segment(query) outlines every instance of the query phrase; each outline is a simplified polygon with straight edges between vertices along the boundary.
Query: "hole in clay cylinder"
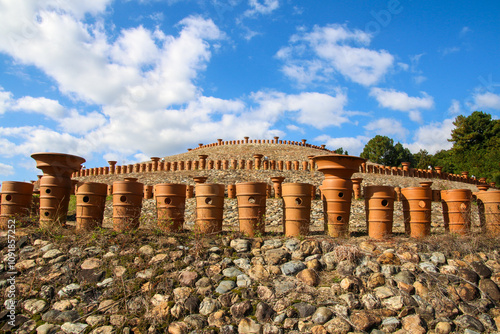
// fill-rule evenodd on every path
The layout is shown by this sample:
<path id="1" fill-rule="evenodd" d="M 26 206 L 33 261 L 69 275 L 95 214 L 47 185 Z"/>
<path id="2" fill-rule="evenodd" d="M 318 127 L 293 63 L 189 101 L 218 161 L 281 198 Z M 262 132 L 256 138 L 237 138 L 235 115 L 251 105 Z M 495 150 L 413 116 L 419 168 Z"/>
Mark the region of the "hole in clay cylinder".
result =
<path id="1" fill-rule="evenodd" d="M 84 196 L 83 198 L 83 202 L 88 203 L 90 200 L 89 196 Z"/>
<path id="2" fill-rule="evenodd" d="M 252 204 L 255 204 L 256 201 L 254 197 L 249 197 L 248 202 Z"/>
<path id="3" fill-rule="evenodd" d="M 337 221 L 341 221 L 342 220 L 342 216 L 338 216 L 337 219 Z"/>
<path id="4" fill-rule="evenodd" d="M 165 198 L 165 202 L 164 200 L 165 204 L 171 204 L 172 201 L 171 198 Z"/>
<path id="5" fill-rule="evenodd" d="M 381 200 L 383 201 L 381 202 L 382 206 L 386 207 L 387 205 L 388 207 L 388 203 L 389 204 L 387 200 L 383 199 L 385 200 Z"/>
<path id="6" fill-rule="evenodd" d="M 50 212 L 46 211 L 45 213 L 44 211 L 44 214 L 47 218 L 50 214 Z"/>
<path id="7" fill-rule="evenodd" d="M 206 198 L 205 201 L 206 204 L 211 205 L 212 203 L 212 199 L 210 198 Z"/>
<path id="8" fill-rule="evenodd" d="M 302 203 L 302 199 L 298 198 L 296 198 L 295 201 L 296 205 L 301 205 Z"/>
<path id="9" fill-rule="evenodd" d="M 5 198 L 7 201 L 11 201 L 12 200 L 12 196 L 10 194 L 5 196 L 7 197 Z"/>
<path id="10" fill-rule="evenodd" d="M 51 193 L 51 189 L 46 189 L 45 192 L 46 194 L 50 194 Z"/>
<path id="11" fill-rule="evenodd" d="M 123 194 L 120 198 L 120 202 L 124 203 L 125 202 L 127 201 L 127 197 L 124 195 Z"/>
<path id="12" fill-rule="evenodd" d="M 340 198 L 344 197 L 344 196 L 343 192 L 339 192 L 338 197 Z"/>

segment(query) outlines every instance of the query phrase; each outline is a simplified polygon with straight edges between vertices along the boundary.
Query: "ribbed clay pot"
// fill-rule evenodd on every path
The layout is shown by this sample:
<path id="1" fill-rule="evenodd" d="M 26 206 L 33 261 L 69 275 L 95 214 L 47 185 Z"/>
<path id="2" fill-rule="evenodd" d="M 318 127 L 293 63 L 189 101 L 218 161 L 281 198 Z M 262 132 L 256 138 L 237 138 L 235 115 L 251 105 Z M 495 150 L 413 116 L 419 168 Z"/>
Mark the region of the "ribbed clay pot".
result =
<path id="1" fill-rule="evenodd" d="M 258 182 L 236 183 L 236 193 L 238 205 L 238 212 L 240 232 L 253 238 L 258 233 L 263 234 L 265 230 L 266 196 L 267 184 Z"/>
<path id="2" fill-rule="evenodd" d="M 195 232 L 204 234 L 211 233 L 220 233 L 222 230 L 223 213 L 224 203 L 224 192 L 225 188 L 223 184 L 197 184 L 195 189 L 196 197 L 196 212 L 197 216 L 195 226 Z"/>
<path id="3" fill-rule="evenodd" d="M 144 199 L 152 199 L 153 197 L 153 186 L 151 185 L 144 185 L 143 193 L 144 195 Z"/>
<path id="4" fill-rule="evenodd" d="M 353 186 L 353 191 L 355 200 L 356 199 L 360 199 L 361 197 L 361 183 L 363 179 L 364 178 L 354 178 L 352 179 L 351 179 Z"/>
<path id="5" fill-rule="evenodd" d="M 0 230 L 7 230 L 9 225 L 9 220 L 13 219 L 16 221 L 16 225 L 21 222 L 26 222 L 30 216 L 33 191 L 34 187 L 32 183 L 8 181 L 4 181 L 2 184 L 1 200 L 0 201 L 1 205 L 0 224 Z"/>
<path id="6" fill-rule="evenodd" d="M 311 206 L 311 199 L 312 185 L 304 183 L 286 183 L 282 185 L 284 233 L 286 237 L 295 237 L 300 235 L 304 236 L 309 234 Z"/>
<path id="7" fill-rule="evenodd" d="M 157 210 L 157 224 L 160 229 L 165 232 L 180 232 L 182 229 L 184 220 L 186 193 L 186 185 L 182 184 L 176 184 L 165 183 L 155 185 L 155 195 Z"/>
<path id="8" fill-rule="evenodd" d="M 347 237 L 349 233 L 349 222 L 352 193 L 352 183 L 351 178 L 354 173 L 358 171 L 361 164 L 367 160 L 358 157 L 343 155 L 320 155 L 313 158 L 319 170 L 324 173 L 325 179 L 320 188 L 322 195 L 324 210 L 325 232 L 332 237 Z"/>
<path id="9" fill-rule="evenodd" d="M 417 238 L 428 236 L 430 234 L 431 220 L 431 208 L 432 192 L 430 188 L 418 187 L 402 188 L 403 215 L 404 215 L 405 232 L 412 237 Z"/>
<path id="10" fill-rule="evenodd" d="M 140 224 L 139 218 L 140 218 L 142 206 L 143 194 L 144 185 L 136 181 L 136 178 L 125 178 L 125 181 L 115 181 L 113 184 L 113 229 L 116 231 L 124 231 L 138 228 Z"/>
<path id="11" fill-rule="evenodd" d="M 483 232 L 489 235 L 494 236 L 500 236 L 500 190 L 491 190 L 489 191 L 483 191 L 476 193 L 478 206 L 479 210 L 480 219 Z"/>
<path id="12" fill-rule="evenodd" d="M 97 227 L 102 227 L 106 199 L 108 188 L 108 184 L 87 182 L 79 186 L 76 193 L 76 230 L 91 230 Z"/>
<path id="13" fill-rule="evenodd" d="M 59 153 L 35 153 L 30 156 L 36 161 L 36 166 L 43 171 L 44 176 L 40 179 L 40 227 L 45 228 L 49 228 L 56 225 L 62 226 L 65 224 L 70 196 L 71 190 L 71 174 L 76 171 L 80 170 L 81 164 L 85 162 L 84 158 L 72 155 Z"/>
<path id="14" fill-rule="evenodd" d="M 439 190 L 432 190 L 432 202 L 441 202 L 441 191 Z"/>
<path id="15" fill-rule="evenodd" d="M 364 188 L 365 205 L 367 228 L 369 237 L 375 239 L 382 239 L 392 235 L 393 220 L 394 202 L 395 195 L 394 192 L 394 188 L 389 186 L 368 186 Z"/>
<path id="16" fill-rule="evenodd" d="M 231 185 L 227 185 L 227 190 L 228 198 L 236 198 L 236 185 L 232 184 Z"/>
<path id="17" fill-rule="evenodd" d="M 273 182 L 273 186 L 274 190 L 275 198 L 281 198 L 282 194 L 282 190 L 281 186 L 283 181 L 284 181 L 285 177 L 278 176 L 276 177 L 271 177 L 271 181 Z"/>
<path id="18" fill-rule="evenodd" d="M 472 195 L 471 190 L 467 189 L 454 189 L 450 190 L 442 190 L 441 193 L 442 204 L 445 229 L 451 233 L 464 234 L 470 232 L 471 216 L 471 208 L 470 204 Z"/>
<path id="19" fill-rule="evenodd" d="M 192 185 L 186 185 L 186 197 L 187 199 L 194 198 L 194 186 Z"/>

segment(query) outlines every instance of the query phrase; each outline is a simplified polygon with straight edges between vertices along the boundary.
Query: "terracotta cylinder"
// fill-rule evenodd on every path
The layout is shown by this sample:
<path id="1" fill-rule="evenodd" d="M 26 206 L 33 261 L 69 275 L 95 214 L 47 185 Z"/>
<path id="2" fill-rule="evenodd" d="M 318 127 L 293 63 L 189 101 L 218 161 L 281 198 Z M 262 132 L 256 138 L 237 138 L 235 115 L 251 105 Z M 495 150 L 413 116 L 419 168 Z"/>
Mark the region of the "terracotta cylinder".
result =
<path id="1" fill-rule="evenodd" d="M 410 167 L 411 163 L 409 162 L 402 162 L 401 165 L 402 165 L 403 173 L 404 176 L 410 176 Z"/>
<path id="2" fill-rule="evenodd" d="M 144 199 L 152 199 L 153 197 L 153 186 L 151 185 L 144 185 L 143 193 L 144 197 Z"/>
<path id="3" fill-rule="evenodd" d="M 261 160 L 263 156 L 262 154 L 255 154 L 253 155 L 254 161 L 254 165 L 255 169 L 260 169 L 261 165 Z"/>
<path id="4" fill-rule="evenodd" d="M 71 179 L 58 176 L 44 175 L 40 181 L 40 227 L 45 229 L 55 226 L 63 226 L 65 225 L 69 202 L 72 184 Z"/>
<path id="5" fill-rule="evenodd" d="M 401 201 L 401 187 L 394 187 L 395 199 L 395 201 Z"/>
<path id="6" fill-rule="evenodd" d="M 364 188 L 365 205 L 367 228 L 369 237 L 375 239 L 383 239 L 392 235 L 393 220 L 394 202 L 394 188 L 389 186 L 368 186 Z"/>
<path id="7" fill-rule="evenodd" d="M 271 185 L 268 184 L 266 187 L 266 199 L 272 198 L 271 197 L 272 189 L 273 189 Z"/>
<path id="8" fill-rule="evenodd" d="M 171 163 L 171 171 L 175 171 L 178 170 L 178 162 L 176 161 L 172 162 Z M 197 168 L 197 163 L 199 162 L 196 162 L 196 166 Z"/>
<path id="9" fill-rule="evenodd" d="M 195 232 L 204 234 L 213 233 L 220 233 L 222 230 L 223 213 L 224 203 L 224 184 L 197 184 L 195 189 L 196 195 L 196 212 L 197 216 L 195 224 Z"/>
<path id="10" fill-rule="evenodd" d="M 482 231 L 487 234 L 496 237 L 500 236 L 500 190 L 491 190 L 489 191 L 482 191 L 476 194 Z"/>
<path id="11" fill-rule="evenodd" d="M 204 176 L 196 176 L 198 177 L 193 177 L 194 182 L 197 184 L 201 184 L 205 183 L 208 177 Z"/>
<path id="12" fill-rule="evenodd" d="M 227 185 L 227 190 L 228 198 L 236 198 L 236 187 L 233 183 L 232 185 Z"/>
<path id="13" fill-rule="evenodd" d="M 291 170 L 292 168 L 292 162 L 290 161 L 286 161 L 285 166 L 286 164 L 286 170 Z"/>
<path id="14" fill-rule="evenodd" d="M 91 230 L 97 227 L 102 227 L 105 207 L 106 197 L 109 185 L 101 183 L 86 182 L 78 187 L 76 197 L 76 230 Z"/>
<path id="15" fill-rule="evenodd" d="M 431 220 L 431 207 L 432 193 L 430 188 L 416 187 L 412 187 L 410 188 L 402 188 L 402 194 L 403 210 L 405 229 L 406 233 L 415 238 L 419 238 L 427 236 L 430 234 Z"/>
<path id="16" fill-rule="evenodd" d="M 238 162 L 237 159 L 231 159 L 231 169 L 237 169 Z"/>
<path id="17" fill-rule="evenodd" d="M 140 223 L 139 219 L 141 214 L 144 184 L 136 182 L 137 178 L 125 178 L 125 181 L 115 181 L 113 184 L 113 229 L 116 231 L 124 231 L 138 228 Z"/>
<path id="18" fill-rule="evenodd" d="M 221 168 L 221 164 L 222 166 L 221 160 L 216 160 L 215 163 L 215 168 L 216 170 L 220 170 Z"/>
<path id="19" fill-rule="evenodd" d="M 471 217 L 471 200 L 472 194 L 470 189 L 453 189 L 451 190 L 442 190 L 441 195 L 445 228 L 447 230 L 451 233 L 464 234 L 468 233 L 470 231 Z"/>
<path id="20" fill-rule="evenodd" d="M 185 170 L 185 161 L 178 161 L 177 167 L 178 165 L 178 170 Z"/>
<path id="21" fill-rule="evenodd" d="M 311 196 L 312 200 L 315 200 L 316 198 L 316 187 L 315 185 L 311 185 Z"/>
<path id="22" fill-rule="evenodd" d="M 419 182 L 420 186 L 421 187 L 425 187 L 430 188 L 433 182 L 431 181 L 422 181 L 424 182 Z"/>
<path id="23" fill-rule="evenodd" d="M 254 237 L 256 233 L 264 234 L 265 230 L 266 196 L 267 183 L 252 182 L 236 183 L 236 193 L 238 204 L 238 211 L 240 231 L 246 235 Z"/>
<path id="24" fill-rule="evenodd" d="M 272 170 L 276 170 L 276 161 L 274 160 L 270 160 L 270 169 Z"/>
<path id="25" fill-rule="evenodd" d="M 152 166 L 151 171 L 156 172 L 154 171 L 158 171 L 158 163 L 160 159 L 159 157 L 151 157 L 152 162 Z"/>
<path id="26" fill-rule="evenodd" d="M 194 198 L 194 186 L 190 185 L 186 185 L 186 198 L 191 199 L 189 198 Z"/>
<path id="27" fill-rule="evenodd" d="M 252 160 L 248 160 L 246 164 L 247 168 L 247 170 L 252 170 L 253 168 L 253 162 Z"/>
<path id="28" fill-rule="evenodd" d="M 161 171 L 165 171 L 165 163 L 164 161 L 160 161 L 158 164 L 158 170 Z"/>
<path id="29" fill-rule="evenodd" d="M 187 170 L 192 170 L 192 161 L 189 160 L 185 162 L 186 171 Z"/>
<path id="30" fill-rule="evenodd" d="M 351 178 L 353 190 L 355 200 L 356 199 L 360 199 L 361 197 L 361 183 L 363 179 L 364 178 L 353 178 L 352 180 Z"/>
<path id="31" fill-rule="evenodd" d="M 246 161 L 245 159 L 240 159 L 238 164 L 238 168 L 241 170 L 245 169 Z"/>
<path id="32" fill-rule="evenodd" d="M 223 170 L 227 170 L 229 167 L 229 161 L 226 159 L 225 158 L 222 162 L 222 166 Z"/>
<path id="33" fill-rule="evenodd" d="M 187 190 L 186 184 L 173 184 L 165 183 L 163 184 L 157 184 L 154 190 L 157 209 L 157 219 L 158 228 L 165 232 L 180 232 L 182 229 L 184 221 L 185 205 Z"/>
<path id="34" fill-rule="evenodd" d="M 281 185 L 285 178 L 286 177 L 272 177 L 271 180 L 273 182 L 273 186 L 274 190 L 275 198 L 281 198 L 282 196 L 282 190 Z"/>
<path id="35" fill-rule="evenodd" d="M 112 185 L 108 185 L 107 188 L 107 196 L 112 196 L 113 192 L 113 187 Z"/>
<path id="36" fill-rule="evenodd" d="M 309 164 L 308 161 L 302 161 L 302 169 L 303 171 L 307 171 L 308 169 Z"/>
<path id="37" fill-rule="evenodd" d="M 313 158 L 317 166 L 319 171 L 324 173 L 325 178 L 320 188 L 323 202 L 324 210 L 325 232 L 332 237 L 347 237 L 349 232 L 349 224 L 351 200 L 353 191 L 352 187 L 351 176 L 359 170 L 360 164 L 367 161 L 358 157 L 343 155 L 320 155 Z"/>
<path id="38" fill-rule="evenodd" d="M 283 211 L 284 231 L 285 237 L 295 237 L 300 235 L 304 236 L 309 234 L 311 206 L 311 199 L 312 185 L 304 183 L 286 183 L 282 185 L 283 197 Z"/>
<path id="39" fill-rule="evenodd" d="M 265 161 L 264 159 L 262 163 L 262 167 L 264 170 L 268 170 L 269 168 L 269 160 L 265 159 Z"/>
<path id="40" fill-rule="evenodd" d="M 477 185 L 477 187 L 480 192 L 483 191 L 487 191 L 490 187 L 490 186 L 486 184 L 481 183 Z"/>
<path id="41" fill-rule="evenodd" d="M 277 169 L 282 171 L 284 166 L 284 162 L 280 160 L 280 161 L 277 162 Z"/>
<path id="42" fill-rule="evenodd" d="M 203 169 L 202 170 L 206 169 L 206 160 L 208 156 L 209 155 L 199 155 L 199 169 Z"/>
<path id="43" fill-rule="evenodd" d="M 32 183 L 8 181 L 4 181 L 2 184 L 1 200 L 0 219 L 0 229 L 7 230 L 9 226 L 9 220 L 13 218 L 16 222 L 16 227 L 19 222 L 26 222 L 30 216 L 33 193 L 33 189 L 34 187 Z"/>
<path id="44" fill-rule="evenodd" d="M 435 202 L 441 202 L 441 191 L 439 190 L 432 190 L 432 201 Z"/>

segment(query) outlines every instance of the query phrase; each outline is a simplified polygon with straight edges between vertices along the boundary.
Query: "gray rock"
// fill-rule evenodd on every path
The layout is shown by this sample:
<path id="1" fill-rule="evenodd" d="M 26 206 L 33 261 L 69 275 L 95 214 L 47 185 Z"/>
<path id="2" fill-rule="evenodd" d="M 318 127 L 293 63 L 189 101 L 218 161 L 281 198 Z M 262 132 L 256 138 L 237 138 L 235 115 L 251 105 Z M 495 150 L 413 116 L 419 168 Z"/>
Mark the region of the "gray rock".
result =
<path id="1" fill-rule="evenodd" d="M 248 300 L 246 300 L 232 305 L 230 309 L 231 314 L 235 319 L 239 319 L 249 315 L 251 313 L 252 309 L 252 303 Z"/>
<path id="2" fill-rule="evenodd" d="M 272 265 L 276 265 L 281 264 L 289 260 L 290 258 L 290 254 L 285 249 L 281 248 L 277 248 L 275 249 L 271 249 L 265 252 L 265 259 L 268 264 Z"/>
<path id="3" fill-rule="evenodd" d="M 394 291 L 390 288 L 386 286 L 381 286 L 374 289 L 375 294 L 379 299 L 383 299 L 392 297 L 395 295 Z"/>
<path id="4" fill-rule="evenodd" d="M 202 315 L 207 316 L 216 311 L 221 307 L 220 302 L 214 299 L 206 297 L 207 298 L 204 298 L 200 305 L 199 309 L 199 313 Z"/>
<path id="5" fill-rule="evenodd" d="M 204 317 L 199 314 L 193 314 L 184 318 L 184 322 L 192 329 L 195 329 L 200 330 L 204 328 L 208 325 L 206 318 Z"/>
<path id="6" fill-rule="evenodd" d="M 75 321 L 80 317 L 79 313 L 75 310 L 71 310 L 69 311 L 65 311 L 60 313 L 56 318 L 56 322 L 62 322 L 60 323 L 71 322 Z"/>
<path id="7" fill-rule="evenodd" d="M 395 317 L 390 317 L 383 319 L 380 327 L 381 327 L 382 330 L 389 333 L 393 333 L 394 332 L 400 327 L 401 323 L 399 319 Z"/>
<path id="8" fill-rule="evenodd" d="M 284 332 L 285 331 L 281 328 L 277 326 L 267 323 L 265 325 L 264 323 L 262 334 L 283 334 Z"/>
<path id="9" fill-rule="evenodd" d="M 391 277 L 399 272 L 400 268 L 398 266 L 389 264 L 384 264 L 386 265 L 382 265 L 380 271 L 385 277 Z"/>
<path id="10" fill-rule="evenodd" d="M 43 311 L 47 306 L 47 302 L 43 300 L 39 299 L 29 299 L 24 302 L 24 306 L 23 306 L 26 311 L 33 315 L 37 314 Z"/>
<path id="11" fill-rule="evenodd" d="M 393 279 L 397 282 L 401 282 L 412 286 L 415 281 L 415 276 L 410 271 L 406 270 L 403 270 L 397 274 L 393 276 Z"/>
<path id="12" fill-rule="evenodd" d="M 323 325 L 331 319 L 333 315 L 333 313 L 329 308 L 325 307 L 318 307 L 312 316 L 312 319 L 311 319 L 314 323 Z"/>
<path id="13" fill-rule="evenodd" d="M 281 270 L 284 275 L 294 275 L 303 270 L 307 268 L 305 264 L 299 261 L 292 261 L 285 263 L 281 266 Z"/>
<path id="14" fill-rule="evenodd" d="M 283 323 L 283 322 L 286 318 L 286 313 L 282 313 L 278 314 L 275 318 L 274 316 L 273 322 L 276 324 L 280 324 Z"/>
<path id="15" fill-rule="evenodd" d="M 233 263 L 240 268 L 244 270 L 249 270 L 251 267 L 250 262 L 248 259 L 244 258 L 240 258 L 240 259 L 233 260 Z"/>
<path id="16" fill-rule="evenodd" d="M 344 300 L 344 301 L 347 305 L 348 308 L 353 309 L 359 308 L 361 305 L 358 299 L 355 294 L 351 293 L 347 293 L 339 296 L 340 299 Z"/>
<path id="17" fill-rule="evenodd" d="M 238 275 L 242 275 L 243 273 L 242 271 L 237 268 L 233 267 L 230 267 L 223 270 L 223 274 L 224 276 L 229 278 L 233 277 L 237 277 Z"/>
<path id="18" fill-rule="evenodd" d="M 289 252 L 293 252 L 297 250 L 299 250 L 298 249 L 300 245 L 299 241 L 295 239 L 290 239 L 286 241 L 284 245 Z"/>
<path id="19" fill-rule="evenodd" d="M 298 312 L 299 319 L 300 318 L 304 318 L 313 315 L 316 310 L 316 307 L 310 304 L 302 302 L 298 303 L 296 303 L 291 306 Z"/>
<path id="20" fill-rule="evenodd" d="M 283 246 L 283 244 L 281 240 L 277 239 L 269 239 L 265 240 L 262 247 L 261 248 L 262 250 L 266 250 L 270 249 L 279 248 Z"/>
<path id="21" fill-rule="evenodd" d="M 242 274 L 237 276 L 237 281 L 236 283 L 238 287 L 249 287 L 252 285 L 252 281 L 250 277 L 249 276 L 245 274 Z"/>
<path id="22" fill-rule="evenodd" d="M 84 332 L 85 330 L 89 325 L 88 324 L 78 323 L 73 323 L 67 322 L 62 325 L 61 328 L 66 334 L 79 334 Z"/>
<path id="23" fill-rule="evenodd" d="M 46 322 L 52 323 L 53 322 L 57 322 L 57 318 L 61 313 L 61 311 L 53 309 L 51 309 L 43 314 L 42 316 L 42 320 Z"/>
<path id="24" fill-rule="evenodd" d="M 461 315 L 457 317 L 456 317 L 454 321 L 455 325 L 459 327 L 465 329 L 463 330 L 467 329 L 479 332 L 483 332 L 484 331 L 484 327 L 482 323 L 477 319 L 469 315 Z"/>
<path id="25" fill-rule="evenodd" d="M 233 281 L 227 280 L 223 280 L 225 281 L 221 281 L 217 288 L 214 290 L 218 293 L 221 294 L 223 294 L 230 291 L 236 287 L 236 283 Z"/>
<path id="26" fill-rule="evenodd" d="M 437 268 L 433 263 L 429 262 L 421 262 L 420 264 L 419 262 L 419 267 L 423 270 L 427 272 L 436 273 L 438 273 L 438 269 Z"/>
<path id="27" fill-rule="evenodd" d="M 105 316 L 100 315 L 94 316 L 96 315 L 92 315 L 88 317 L 85 320 L 87 324 L 88 324 L 92 327 L 105 324 L 106 322 L 107 321 Z"/>
<path id="28" fill-rule="evenodd" d="M 259 322 L 265 322 L 269 320 L 273 317 L 275 313 L 271 306 L 264 302 L 259 302 L 256 307 L 255 316 Z"/>
<path id="29" fill-rule="evenodd" d="M 475 261 L 471 263 L 470 264 L 470 265 L 477 274 L 482 278 L 489 278 L 492 274 L 492 272 L 490 268 L 483 263 L 481 262 Z"/>
<path id="30" fill-rule="evenodd" d="M 352 328 L 350 324 L 345 320 L 339 317 L 334 317 L 333 319 L 324 324 L 324 327 L 328 333 L 333 334 L 346 334 L 350 332 Z"/>
<path id="31" fill-rule="evenodd" d="M 55 334 L 60 328 L 60 326 L 54 324 L 46 323 L 36 328 L 37 334 Z"/>
<path id="32" fill-rule="evenodd" d="M 446 258 L 444 254 L 440 252 L 433 252 L 430 258 L 430 261 L 437 265 L 441 264 L 445 264 L 446 262 Z"/>
<path id="33" fill-rule="evenodd" d="M 59 297 L 63 298 L 73 296 L 76 292 L 80 290 L 80 285 L 73 283 L 74 284 L 70 284 L 62 288 L 58 293 Z"/>
<path id="34" fill-rule="evenodd" d="M 251 333 L 261 333 L 262 329 L 262 327 L 260 324 L 249 318 L 244 318 L 239 322 L 238 327 L 238 333 L 242 334 Z"/>
<path id="35" fill-rule="evenodd" d="M 370 310 L 379 308 L 381 304 L 379 299 L 372 294 L 365 294 L 361 299 L 361 301 L 365 309 Z"/>
<path id="36" fill-rule="evenodd" d="M 103 326 L 96 328 L 89 333 L 91 334 L 111 334 L 115 333 L 115 330 L 113 326 Z"/>
<path id="37" fill-rule="evenodd" d="M 287 293 L 291 290 L 296 288 L 296 283 L 292 281 L 288 281 L 276 280 L 274 282 L 274 286 L 275 292 L 277 296 L 280 296 Z"/>
<path id="38" fill-rule="evenodd" d="M 56 258 L 62 255 L 64 255 L 60 250 L 56 249 L 53 249 L 49 250 L 43 254 L 42 258 L 48 260 Z"/>
<path id="39" fill-rule="evenodd" d="M 382 300 L 382 305 L 387 308 L 394 311 L 398 311 L 402 309 L 404 306 L 404 301 L 402 296 L 395 296 L 393 297 L 392 297 Z"/>
<path id="40" fill-rule="evenodd" d="M 235 252 L 247 252 L 250 250 L 251 244 L 249 240 L 243 239 L 235 239 L 230 241 L 230 247 L 231 247 L 237 251 Z"/>

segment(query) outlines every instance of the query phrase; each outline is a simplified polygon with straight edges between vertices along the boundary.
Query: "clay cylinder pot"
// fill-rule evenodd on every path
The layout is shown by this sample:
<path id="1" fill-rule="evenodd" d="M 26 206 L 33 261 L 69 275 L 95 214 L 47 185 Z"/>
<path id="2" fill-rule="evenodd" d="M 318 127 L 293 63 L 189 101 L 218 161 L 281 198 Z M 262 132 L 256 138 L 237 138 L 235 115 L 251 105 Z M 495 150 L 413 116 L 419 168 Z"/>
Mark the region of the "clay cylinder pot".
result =
<path id="1" fill-rule="evenodd" d="M 58 176 L 44 175 L 40 180 L 40 227 L 45 229 L 55 226 L 64 226 L 66 221 L 72 183 L 71 179 Z"/>
<path id="2" fill-rule="evenodd" d="M 223 213 L 224 203 L 224 184 L 208 184 L 197 184 L 195 189 L 196 195 L 196 214 L 197 216 L 195 224 L 195 233 L 220 233 L 222 230 Z"/>
<path id="3" fill-rule="evenodd" d="M 26 221 L 30 215 L 33 190 L 34 184 L 30 183 L 9 181 L 5 181 L 2 183 L 1 204 L 0 229 L 7 230 L 9 225 L 8 220 L 13 219 L 17 223 L 20 221 Z"/>
<path id="4" fill-rule="evenodd" d="M 271 181 L 273 182 L 273 186 L 274 190 L 275 198 L 281 198 L 282 194 L 282 190 L 281 185 L 285 178 L 286 177 L 282 177 L 278 176 L 279 177 L 271 177 Z"/>
<path id="5" fill-rule="evenodd" d="M 311 199 L 312 185 L 304 183 L 286 183 L 282 185 L 284 233 L 286 237 L 304 236 L 309 234 L 311 206 Z"/>
<path id="6" fill-rule="evenodd" d="M 422 187 L 426 187 L 430 188 L 433 182 L 431 181 L 421 181 L 423 182 L 419 182 L 421 188 Z"/>
<path id="7" fill-rule="evenodd" d="M 186 198 L 191 199 L 189 198 L 194 198 L 194 186 L 190 185 L 186 185 Z"/>
<path id="8" fill-rule="evenodd" d="M 394 187 L 395 201 L 401 201 L 401 187 Z"/>
<path id="9" fill-rule="evenodd" d="M 361 197 L 361 183 L 363 179 L 364 178 L 353 178 L 352 180 L 351 178 L 353 190 L 355 200 L 356 199 L 360 199 Z"/>
<path id="10" fill-rule="evenodd" d="M 151 185 L 144 185 L 143 193 L 144 197 L 144 199 L 149 199 L 153 198 L 153 186 Z"/>
<path id="11" fill-rule="evenodd" d="M 236 185 L 227 185 L 227 192 L 228 198 L 236 198 Z"/>
<path id="12" fill-rule="evenodd" d="M 117 181 L 113 183 L 113 229 L 116 231 L 124 231 L 138 228 L 140 223 L 139 219 L 141 214 L 143 194 L 144 185 L 142 183 L 136 182 L 137 178 L 125 178 L 125 181 Z"/>
<path id="13" fill-rule="evenodd" d="M 193 177 L 194 182 L 197 184 L 201 184 L 205 183 L 208 177 L 204 176 L 195 176 L 197 177 Z"/>
<path id="14" fill-rule="evenodd" d="M 441 191 L 439 190 L 432 190 L 432 202 L 441 202 Z"/>
<path id="15" fill-rule="evenodd" d="M 405 232 L 412 237 L 417 238 L 428 236 L 430 234 L 431 220 L 431 207 L 432 193 L 430 188 L 418 187 L 412 187 L 410 188 L 403 188 L 402 191 L 403 211 L 405 228 Z"/>
<path id="16" fill-rule="evenodd" d="M 489 235 L 494 236 L 500 236 L 500 193 L 499 189 L 494 191 L 483 191 L 476 194 L 482 230 Z"/>
<path id="17" fill-rule="evenodd" d="M 369 237 L 375 239 L 384 239 L 392 234 L 393 221 L 394 201 L 395 196 L 393 187 L 387 186 L 368 186 L 364 188 L 365 205 L 367 228 Z"/>
<path id="18" fill-rule="evenodd" d="M 87 182 L 78 187 L 76 195 L 76 230 L 90 230 L 98 227 L 102 227 L 106 199 L 108 188 L 108 184 Z"/>
<path id="19" fill-rule="evenodd" d="M 108 185 L 107 190 L 107 194 L 108 196 L 112 196 L 113 192 L 113 187 L 112 185 Z"/>
<path id="20" fill-rule="evenodd" d="M 471 217 L 471 200 L 472 194 L 470 189 L 453 189 L 451 190 L 442 190 L 441 195 L 445 228 L 449 233 L 465 234 L 470 231 Z"/>
<path id="21" fill-rule="evenodd" d="M 254 237 L 256 233 L 264 234 L 265 230 L 266 196 L 267 183 L 252 182 L 236 183 L 236 193 L 238 204 L 238 211 L 240 231 L 246 235 Z"/>
<path id="22" fill-rule="evenodd" d="M 158 228 L 165 232 L 180 232 L 182 229 L 184 220 L 186 193 L 186 185 L 182 184 L 174 184 L 165 183 L 155 185 L 155 195 L 157 210 L 157 219 Z"/>
<path id="23" fill-rule="evenodd" d="M 358 157 L 343 155 L 320 155 L 313 158 L 316 163 L 319 171 L 324 173 L 325 178 L 320 188 L 324 209 L 325 232 L 332 237 L 348 237 L 348 231 L 352 193 L 353 192 L 351 178 L 353 174 L 359 170 L 360 164 L 367 161 Z"/>

